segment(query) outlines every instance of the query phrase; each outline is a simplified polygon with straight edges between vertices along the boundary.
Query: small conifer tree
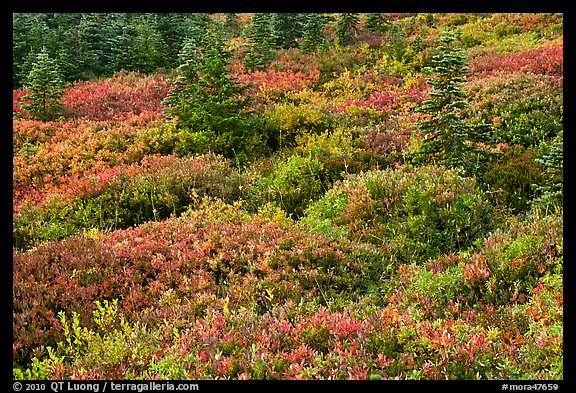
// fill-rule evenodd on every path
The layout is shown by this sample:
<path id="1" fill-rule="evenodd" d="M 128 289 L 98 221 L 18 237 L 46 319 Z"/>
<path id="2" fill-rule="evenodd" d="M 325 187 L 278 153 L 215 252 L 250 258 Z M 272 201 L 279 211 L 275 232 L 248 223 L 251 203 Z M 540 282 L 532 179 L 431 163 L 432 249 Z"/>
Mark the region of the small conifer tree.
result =
<path id="1" fill-rule="evenodd" d="M 462 168 L 466 175 L 472 175 L 477 172 L 484 160 L 490 153 L 478 142 L 489 143 L 490 126 L 485 124 L 475 125 L 464 122 L 461 111 L 467 105 L 465 92 L 461 89 L 465 80 L 462 75 L 469 72 L 467 65 L 467 59 L 460 48 L 456 47 L 453 42 L 457 39 L 454 32 L 449 30 L 441 33 L 441 45 L 437 47 L 438 54 L 432 57 L 432 70 L 435 76 L 427 79 L 428 84 L 432 86 L 429 99 L 424 101 L 423 106 L 414 110 L 429 115 L 428 119 L 419 123 L 419 129 L 423 140 L 421 148 L 416 157 L 421 161 L 430 160 L 451 167 Z"/>
<path id="2" fill-rule="evenodd" d="M 381 32 L 385 31 L 388 25 L 388 24 L 382 13 L 368 13 L 365 20 L 364 24 L 364 28 L 369 31 L 377 32 Z"/>
<path id="3" fill-rule="evenodd" d="M 550 142 L 541 144 L 541 155 L 535 161 L 541 164 L 546 168 L 545 177 L 545 185 L 537 188 L 537 191 L 541 194 L 533 201 L 533 205 L 550 211 L 557 207 L 563 207 L 563 132 L 561 132 Z"/>
<path id="4" fill-rule="evenodd" d="M 360 20 L 358 14 L 354 13 L 342 13 L 337 17 L 336 35 L 341 45 L 352 45 L 356 40 L 356 34 L 358 30 L 358 25 Z"/>
<path id="5" fill-rule="evenodd" d="M 177 129 L 181 130 L 189 142 L 183 153 L 195 153 L 210 150 L 231 157 L 250 148 L 253 141 L 253 128 L 251 124 L 250 113 L 246 110 L 247 100 L 241 96 L 245 87 L 229 76 L 227 66 L 230 53 L 225 50 L 223 42 L 215 33 L 211 33 L 210 43 L 199 48 L 193 39 L 189 38 L 183 46 L 180 58 L 179 76 L 175 82 L 175 86 L 169 93 L 163 104 L 168 117 L 175 120 Z"/>
<path id="6" fill-rule="evenodd" d="M 301 36 L 302 26 L 300 14 L 294 13 L 273 13 L 270 20 L 275 47 L 284 49 L 295 48 L 298 46 L 297 39 Z"/>
<path id="7" fill-rule="evenodd" d="M 252 23 L 248 26 L 247 34 L 250 45 L 244 59 L 244 65 L 247 70 L 260 70 L 265 68 L 274 58 L 275 53 L 274 51 L 275 45 L 273 31 L 271 21 L 271 15 L 267 13 L 255 13 L 253 16 Z"/>
<path id="8" fill-rule="evenodd" d="M 225 18 L 224 25 L 225 31 L 229 36 L 230 37 L 235 37 L 240 31 L 240 25 L 238 15 L 235 13 L 225 13 Z"/>
<path id="9" fill-rule="evenodd" d="M 306 53 L 311 53 L 315 51 L 322 45 L 325 39 L 323 32 L 323 30 L 325 23 L 323 14 L 309 13 L 304 15 L 304 21 L 302 37 L 302 42 L 301 49 Z"/>
<path id="10" fill-rule="evenodd" d="M 64 94 L 63 83 L 58 66 L 55 60 L 51 59 L 45 46 L 38 54 L 30 72 L 25 82 L 25 86 L 30 92 L 21 97 L 22 107 L 27 110 L 32 118 L 44 121 L 54 120 L 60 114 L 61 106 L 61 96 Z"/>

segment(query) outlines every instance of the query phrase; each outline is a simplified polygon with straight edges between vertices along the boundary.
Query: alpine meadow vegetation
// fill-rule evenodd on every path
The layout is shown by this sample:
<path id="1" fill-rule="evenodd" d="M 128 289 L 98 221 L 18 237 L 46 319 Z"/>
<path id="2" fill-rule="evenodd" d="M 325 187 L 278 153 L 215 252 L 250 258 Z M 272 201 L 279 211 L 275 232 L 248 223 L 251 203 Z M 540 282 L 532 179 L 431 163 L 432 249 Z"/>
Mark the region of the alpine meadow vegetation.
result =
<path id="1" fill-rule="evenodd" d="M 13 249 L 12 346 L 13 380 L 534 380 L 558 383 L 564 379 L 563 297 L 563 13 L 13 13 Z"/>

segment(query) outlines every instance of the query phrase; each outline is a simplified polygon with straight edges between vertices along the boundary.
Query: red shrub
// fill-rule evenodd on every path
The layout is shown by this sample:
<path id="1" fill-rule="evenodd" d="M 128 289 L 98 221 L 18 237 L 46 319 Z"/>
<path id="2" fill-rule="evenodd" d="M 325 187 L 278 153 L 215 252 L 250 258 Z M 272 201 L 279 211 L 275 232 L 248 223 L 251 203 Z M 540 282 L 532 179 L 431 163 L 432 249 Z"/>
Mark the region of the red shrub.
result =
<path id="1" fill-rule="evenodd" d="M 144 76 L 135 71 L 131 73 L 119 73 L 112 77 L 94 82 L 90 81 L 83 81 L 77 82 L 71 87 L 66 89 L 66 92 L 62 99 L 64 106 L 64 117 L 69 118 L 84 118 L 92 120 L 109 120 L 124 121 L 132 117 L 137 117 L 149 119 L 155 119 L 163 117 L 162 110 L 162 102 L 171 86 L 163 76 Z"/>
<path id="2" fill-rule="evenodd" d="M 179 299 L 187 299 L 185 308 L 174 304 L 165 304 L 167 312 L 175 308 L 189 318 L 202 316 L 207 307 L 227 298 L 230 304 L 255 304 L 256 309 L 264 313 L 270 310 L 271 304 L 265 300 L 266 288 L 272 291 L 275 303 L 308 296 L 330 295 L 345 290 L 360 290 L 380 278 L 381 272 L 378 263 L 383 257 L 372 247 L 352 244 L 344 239 L 336 241 L 317 235 L 311 235 L 295 230 L 286 230 L 255 215 L 250 222 L 237 223 L 218 221 L 206 222 L 203 216 L 146 223 L 138 227 L 100 234 L 97 239 L 81 236 L 71 236 L 60 242 L 51 242 L 28 252 L 14 252 L 14 354 L 16 361 L 29 360 L 33 349 L 41 345 L 54 345 L 62 337 L 58 322 L 54 317 L 60 310 L 81 312 L 85 326 L 94 326 L 87 308 L 94 307 L 94 301 L 118 298 L 121 311 L 128 320 L 138 319 L 152 326 L 162 320 L 156 317 L 162 313 L 161 298 L 172 290 Z M 345 322 L 337 320 L 343 335 L 353 334 L 357 326 L 353 321 Z M 152 306 L 160 308 L 146 317 L 141 311 Z"/>
<path id="3" fill-rule="evenodd" d="M 390 90 L 378 91 L 371 93 L 370 97 L 366 99 L 350 99 L 342 105 L 338 106 L 339 110 L 344 111 L 348 106 L 353 105 L 359 107 L 370 107 L 377 110 L 396 114 L 401 113 L 408 112 L 416 105 L 427 99 L 426 86 L 419 88 L 401 88 L 397 86 L 384 86 Z"/>
<path id="4" fill-rule="evenodd" d="M 269 69 L 265 71 L 256 71 L 235 75 L 236 79 L 243 84 L 251 84 L 251 88 L 246 93 L 251 94 L 269 96 L 277 96 L 282 93 L 290 91 L 297 91 L 302 89 L 311 83 L 317 82 L 319 74 L 319 70 L 311 70 L 308 74 L 301 71 L 287 70 L 279 70 Z"/>
<path id="5" fill-rule="evenodd" d="M 502 53 L 490 50 L 476 56 L 471 56 L 470 61 L 470 69 L 473 73 L 472 76 L 491 75 L 495 72 L 500 71 L 513 72 L 517 71 L 526 72 L 537 74 L 551 75 L 559 79 L 563 78 L 563 46 L 553 45 L 555 46 L 547 46 L 516 52 Z"/>
<path id="6" fill-rule="evenodd" d="M 25 89 L 21 89 L 17 90 L 13 90 L 13 113 L 15 114 L 19 114 L 23 116 L 27 115 L 26 111 L 21 107 L 20 103 L 21 97 L 30 93 L 30 91 Z"/>
<path id="7" fill-rule="evenodd" d="M 44 122 L 22 119 L 13 119 L 13 174 L 14 202 L 18 204 L 31 197 L 30 190 L 35 188 L 37 193 L 45 194 L 50 191 L 48 187 L 57 186 L 63 177 L 74 176 L 82 177 L 118 165 L 130 164 L 138 161 L 145 155 L 151 153 L 151 148 L 137 136 L 142 132 L 141 126 L 125 124 L 116 125 L 108 121 L 74 120 L 59 122 Z"/>

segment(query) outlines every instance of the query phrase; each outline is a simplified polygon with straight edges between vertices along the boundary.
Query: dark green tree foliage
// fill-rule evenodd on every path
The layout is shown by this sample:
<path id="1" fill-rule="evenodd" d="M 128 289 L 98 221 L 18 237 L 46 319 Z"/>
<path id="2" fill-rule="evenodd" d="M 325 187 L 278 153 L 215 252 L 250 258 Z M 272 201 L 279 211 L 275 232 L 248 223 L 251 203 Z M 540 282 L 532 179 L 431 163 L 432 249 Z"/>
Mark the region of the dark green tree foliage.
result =
<path id="1" fill-rule="evenodd" d="M 13 18 L 13 87 L 20 87 L 30 71 L 38 53 L 44 46 L 59 65 L 64 81 L 71 81 L 109 75 L 122 69 L 146 72 L 153 72 L 159 67 L 177 67 L 176 57 L 184 37 L 185 14 L 160 14 L 98 13 L 83 14 L 77 13 L 14 13 Z M 166 38 L 171 46 L 166 44 Z"/>
<path id="2" fill-rule="evenodd" d="M 177 75 L 173 83 L 173 87 L 168 93 L 163 102 L 165 111 L 173 116 L 177 116 L 176 111 L 181 104 L 179 102 L 186 93 L 186 89 L 193 83 L 196 83 L 198 79 L 197 71 L 200 67 L 201 57 L 201 53 L 195 39 L 189 36 L 185 41 L 181 50 L 178 56 L 179 65 L 177 68 Z"/>
<path id="3" fill-rule="evenodd" d="M 172 69 L 178 67 L 178 55 L 186 38 L 193 37 L 197 42 L 202 43 L 204 32 L 218 22 L 207 13 L 14 13 L 13 18 L 13 86 L 18 89 L 27 77 L 41 49 L 45 46 L 50 55 L 58 62 L 64 81 L 84 80 L 96 77 L 108 76 L 123 69 L 128 71 L 137 70 L 144 73 L 151 73 L 163 69 Z"/>
<path id="4" fill-rule="evenodd" d="M 108 41 L 108 45 L 111 49 L 111 60 L 115 70 L 125 69 L 123 70 L 131 71 L 135 69 L 134 65 L 135 63 L 133 44 L 135 40 L 136 30 L 131 22 L 129 15 L 117 13 L 119 14 L 111 14 L 109 17 L 110 29 L 114 32 Z"/>
<path id="5" fill-rule="evenodd" d="M 358 14 L 354 13 L 342 13 L 337 17 L 336 32 L 336 36 L 338 40 L 341 45 L 351 45 L 355 43 L 356 39 L 356 34 L 358 30 L 358 25 L 360 20 Z"/>
<path id="6" fill-rule="evenodd" d="M 390 26 L 388 39 L 385 46 L 387 53 L 394 59 L 399 61 L 403 61 L 404 56 L 408 48 L 408 44 L 405 36 L 400 25 L 395 23 Z"/>
<path id="7" fill-rule="evenodd" d="M 41 40 L 32 39 L 34 51 L 31 57 L 32 61 L 30 64 L 34 62 L 37 54 L 41 49 L 45 47 L 50 55 L 56 60 L 60 68 L 61 75 L 64 80 L 73 80 L 78 78 L 80 68 L 75 60 L 75 55 L 76 43 L 73 36 L 70 32 L 77 26 L 81 18 L 81 14 L 75 13 L 47 13 L 45 14 L 36 14 L 35 18 L 42 26 Z M 30 70 L 28 66 L 27 72 L 23 75 L 27 76 Z M 28 40 L 26 32 L 24 34 L 25 40 Z M 24 33 L 20 31 L 19 35 Z"/>
<path id="8" fill-rule="evenodd" d="M 12 48 L 13 60 L 13 72 L 14 84 L 16 84 L 18 74 L 21 67 L 21 61 L 30 53 L 31 45 L 31 37 L 26 38 L 26 33 L 31 30 L 31 27 L 33 23 L 33 15 L 25 13 L 13 13 L 12 17 L 13 19 L 12 30 L 13 38 L 12 42 L 13 46 Z"/>
<path id="9" fill-rule="evenodd" d="M 102 39 L 101 46 L 106 59 L 110 59 L 105 73 L 110 74 L 120 70 L 134 71 L 139 70 L 145 73 L 153 72 L 158 66 L 157 62 L 164 63 L 166 55 L 163 51 L 163 41 L 155 25 L 155 14 L 138 14 L 112 13 L 105 16 L 105 25 L 102 29 Z"/>
<path id="10" fill-rule="evenodd" d="M 178 55 L 180 52 L 186 36 L 185 21 L 188 17 L 186 14 L 180 13 L 158 13 L 156 16 L 156 27 L 158 32 L 161 36 L 165 46 L 165 59 L 166 67 L 171 68 L 176 68 L 178 65 Z"/>
<path id="11" fill-rule="evenodd" d="M 382 32 L 386 30 L 388 26 L 388 24 L 383 14 L 379 13 L 368 13 L 364 24 L 364 28 L 369 31 L 378 32 Z"/>
<path id="12" fill-rule="evenodd" d="M 22 103 L 22 107 L 28 111 L 32 118 L 44 121 L 54 120 L 59 114 L 61 106 L 60 99 L 63 93 L 63 83 L 59 71 L 58 66 L 54 60 L 50 58 L 47 49 L 43 48 L 36 58 L 36 61 L 25 82 L 25 87 L 31 92 L 21 97 Z"/>
<path id="13" fill-rule="evenodd" d="M 257 70 L 265 68 L 274 58 L 274 48 L 275 46 L 271 21 L 271 14 L 267 13 L 254 13 L 251 24 L 247 28 L 247 35 L 250 45 L 244 59 L 244 65 L 247 70 Z"/>
<path id="14" fill-rule="evenodd" d="M 240 33 L 240 26 L 237 14 L 235 13 L 225 13 L 224 29 L 228 35 L 228 38 L 235 37 Z"/>
<path id="15" fill-rule="evenodd" d="M 560 132 L 551 142 L 543 143 L 541 147 L 541 155 L 535 161 L 544 166 L 546 170 L 544 174 L 545 178 L 545 185 L 537 188 L 537 190 L 541 195 L 533 201 L 537 207 L 553 210 L 554 208 L 563 206 L 563 132 Z"/>
<path id="16" fill-rule="evenodd" d="M 185 140 L 186 150 L 180 153 L 196 153 L 210 150 L 224 155 L 230 158 L 236 158 L 254 147 L 254 132 L 248 113 L 245 109 L 247 102 L 241 97 L 244 87 L 228 76 L 227 66 L 230 53 L 226 51 L 220 37 L 213 32 L 206 32 L 206 36 L 210 38 L 205 46 L 199 46 L 191 37 L 185 42 L 180 58 L 181 64 L 175 88 L 170 92 L 164 103 L 167 115 L 176 120 L 176 128 L 182 131 L 182 136 Z"/>
<path id="17" fill-rule="evenodd" d="M 486 125 L 473 125 L 465 123 L 462 119 L 461 110 L 467 105 L 465 92 L 461 89 L 464 82 L 463 74 L 469 72 L 466 56 L 454 44 L 456 37 L 453 31 L 443 31 L 441 35 L 441 45 L 437 47 L 437 54 L 432 57 L 434 77 L 426 80 L 432 88 L 429 94 L 431 98 L 424 101 L 423 106 L 414 110 L 429 115 L 428 119 L 419 123 L 419 128 L 421 135 L 424 139 L 418 155 L 420 159 L 436 161 L 441 164 L 451 167 L 461 167 L 468 176 L 476 173 L 481 163 L 481 158 L 486 157 L 489 153 L 478 146 L 476 142 L 488 142 L 490 128 Z"/>
<path id="18" fill-rule="evenodd" d="M 178 69 L 179 74 L 177 79 L 185 81 L 189 83 L 196 81 L 198 77 L 197 71 L 200 69 L 202 60 L 202 53 L 200 47 L 197 42 L 193 37 L 188 37 L 185 41 L 178 57 L 179 64 Z"/>
<path id="19" fill-rule="evenodd" d="M 71 81 L 81 79 L 83 71 L 80 62 L 77 61 L 79 50 L 79 43 L 76 36 L 72 33 L 78 24 L 81 18 L 81 14 L 55 13 L 53 19 L 56 23 L 56 27 L 52 28 L 48 45 L 50 53 L 54 54 L 59 65 L 62 77 L 64 81 Z"/>
<path id="20" fill-rule="evenodd" d="M 325 38 L 323 31 L 325 24 L 324 14 L 308 13 L 303 15 L 303 23 L 302 42 L 301 49 L 306 53 L 312 53 L 324 43 Z"/>
<path id="21" fill-rule="evenodd" d="M 177 66 L 176 61 L 171 61 L 169 47 L 165 42 L 159 27 L 159 17 L 155 14 L 108 14 L 107 30 L 105 48 L 109 48 L 113 65 L 109 72 L 123 70 L 131 71 L 136 70 L 145 73 L 151 73 L 162 67 Z M 181 45 L 173 56 L 176 58 Z"/>
<path id="22" fill-rule="evenodd" d="M 97 13 L 83 14 L 78 29 L 78 36 L 80 45 L 79 50 L 79 59 L 84 71 L 83 79 L 88 79 L 94 76 L 106 75 L 107 65 L 113 64 L 112 53 L 106 52 L 106 48 L 103 44 L 106 40 L 104 25 L 105 16 Z"/>
<path id="23" fill-rule="evenodd" d="M 13 87 L 20 86 L 27 77 L 42 47 L 46 45 L 49 29 L 46 23 L 45 18 L 42 14 L 20 13 L 14 13 L 12 30 L 13 32 Z"/>
<path id="24" fill-rule="evenodd" d="M 15 87 L 22 87 L 29 74 L 32 69 L 35 62 L 38 54 L 40 50 L 30 49 L 27 55 L 22 58 L 21 64 L 17 65 L 15 64 L 13 67 L 15 73 L 13 76 L 13 82 L 15 85 Z"/>
<path id="25" fill-rule="evenodd" d="M 177 68 L 177 75 L 173 83 L 173 87 L 168 93 L 163 102 L 165 110 L 169 115 L 176 117 L 178 108 L 184 104 L 180 102 L 186 95 L 190 85 L 198 82 L 198 71 L 201 67 L 202 55 L 194 37 L 188 37 L 185 41 L 181 50 L 177 57 L 179 64 Z"/>
<path id="26" fill-rule="evenodd" d="M 133 68 L 145 73 L 152 73 L 159 67 L 165 67 L 167 64 L 166 60 L 167 56 L 167 47 L 161 35 L 158 30 L 156 18 L 154 14 L 147 14 L 137 18 L 134 22 L 135 38 L 130 48 L 133 54 L 134 63 Z"/>
<path id="27" fill-rule="evenodd" d="M 208 46 L 211 42 L 211 35 L 206 33 L 218 29 L 220 35 L 224 36 L 222 29 L 218 22 L 210 17 L 210 14 L 204 13 L 191 13 L 185 20 L 184 30 L 186 38 L 192 37 L 196 41 L 199 46 Z"/>
<path id="28" fill-rule="evenodd" d="M 275 47 L 284 49 L 295 48 L 298 46 L 297 39 L 301 37 L 302 27 L 301 15 L 294 13 L 273 13 L 271 16 L 271 24 Z"/>

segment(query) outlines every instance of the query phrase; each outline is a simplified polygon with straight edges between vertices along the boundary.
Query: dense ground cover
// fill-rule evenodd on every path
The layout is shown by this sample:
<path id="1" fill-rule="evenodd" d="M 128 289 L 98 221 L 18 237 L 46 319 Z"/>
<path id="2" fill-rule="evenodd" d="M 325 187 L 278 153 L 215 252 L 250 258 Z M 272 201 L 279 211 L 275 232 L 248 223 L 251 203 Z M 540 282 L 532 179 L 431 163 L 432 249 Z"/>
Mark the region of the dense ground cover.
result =
<path id="1" fill-rule="evenodd" d="M 353 46 L 337 42 L 335 21 L 324 27 L 330 44 L 312 53 L 296 48 L 276 49 L 273 60 L 263 69 L 250 70 L 243 66 L 245 36 L 232 38 L 228 76 L 245 85 L 246 117 L 229 124 L 249 126 L 250 144 L 218 133 L 231 147 L 223 150 L 203 139 L 202 130 L 188 130 L 166 113 L 165 99 L 178 82 L 173 73 L 116 72 L 113 76 L 69 83 L 62 97 L 60 117 L 38 121 L 26 108 L 26 88 L 13 90 L 13 376 L 21 379 L 563 379 L 563 225 L 561 148 L 563 131 L 563 39 L 561 14 L 390 14 L 388 30 L 357 32 Z M 474 176 L 466 176 L 459 168 L 414 160 L 424 137 L 418 130 L 426 115 L 415 110 L 431 97 L 428 69 L 442 30 L 457 29 L 471 69 L 463 85 L 468 105 L 460 112 L 462 121 L 490 126 L 493 139 L 486 147 L 492 154 Z M 205 115 L 203 106 L 184 109 Z"/>

